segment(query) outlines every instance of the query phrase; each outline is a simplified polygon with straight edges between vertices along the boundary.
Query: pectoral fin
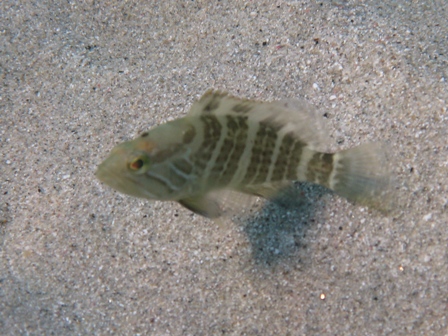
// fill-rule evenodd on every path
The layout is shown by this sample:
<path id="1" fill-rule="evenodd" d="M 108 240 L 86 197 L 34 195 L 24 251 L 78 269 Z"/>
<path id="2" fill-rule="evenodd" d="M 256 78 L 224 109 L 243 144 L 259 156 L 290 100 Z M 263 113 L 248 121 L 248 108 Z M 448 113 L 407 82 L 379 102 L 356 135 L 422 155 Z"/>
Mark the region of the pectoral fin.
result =
<path id="1" fill-rule="evenodd" d="M 183 199 L 178 201 L 181 205 L 195 213 L 203 216 L 209 218 L 217 218 L 221 216 L 222 212 L 218 204 L 213 198 L 205 196 L 199 196 L 193 197 Z"/>
<path id="2" fill-rule="evenodd" d="M 243 188 L 241 188 L 241 192 L 243 192 L 247 194 L 265 198 L 271 200 L 292 187 L 292 183 L 288 181 L 289 182 L 268 183 L 246 186 Z"/>

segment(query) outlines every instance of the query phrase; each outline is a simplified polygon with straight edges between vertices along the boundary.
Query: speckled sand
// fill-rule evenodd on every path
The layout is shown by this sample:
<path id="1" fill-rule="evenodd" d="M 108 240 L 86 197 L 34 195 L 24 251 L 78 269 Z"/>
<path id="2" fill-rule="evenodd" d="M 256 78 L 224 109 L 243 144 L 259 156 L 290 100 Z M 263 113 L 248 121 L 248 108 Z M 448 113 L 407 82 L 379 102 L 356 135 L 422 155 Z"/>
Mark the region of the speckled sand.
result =
<path id="1" fill-rule="evenodd" d="M 444 0 L 426 1 L 201 1 L 60 1 L 5 1 L 0 1 L 0 144 L 1 148 L 0 241 L 0 333 L 4 335 L 132 334 L 181 335 L 447 335 L 448 323 L 448 84 L 448 2 Z M 150 202 L 120 195 L 97 181 L 94 174 L 97 165 L 116 144 L 162 122 L 185 115 L 191 104 L 208 88 L 222 89 L 240 97 L 268 100 L 297 96 L 315 105 L 329 128 L 329 149 L 338 150 L 373 141 L 384 141 L 392 154 L 399 209 L 387 216 L 351 203 L 319 187 L 303 186 L 304 204 L 290 210 L 271 204 L 245 220 L 226 220 L 221 225 L 195 215 L 173 203 Z"/>

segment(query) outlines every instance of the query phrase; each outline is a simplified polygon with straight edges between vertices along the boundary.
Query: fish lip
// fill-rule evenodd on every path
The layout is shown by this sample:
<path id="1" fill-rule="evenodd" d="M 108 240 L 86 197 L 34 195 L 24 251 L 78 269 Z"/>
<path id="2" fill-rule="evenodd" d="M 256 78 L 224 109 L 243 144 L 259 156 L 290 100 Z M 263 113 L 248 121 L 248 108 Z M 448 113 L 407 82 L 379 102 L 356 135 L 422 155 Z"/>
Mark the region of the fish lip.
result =
<path id="1" fill-rule="evenodd" d="M 95 172 L 95 175 L 101 182 L 111 186 L 115 185 L 117 180 L 119 180 L 118 175 L 112 170 L 114 169 L 108 169 L 105 165 L 109 162 L 110 158 L 108 158 L 100 164 L 97 168 Z"/>
<path id="2" fill-rule="evenodd" d="M 121 193 L 128 194 L 123 187 L 126 184 L 122 182 L 118 175 L 111 171 L 111 170 L 102 169 L 101 170 L 99 166 L 97 170 L 95 173 L 96 177 L 104 184 L 113 189 Z"/>
<path id="3" fill-rule="evenodd" d="M 145 193 L 141 193 L 139 187 L 141 186 L 139 182 L 131 178 L 124 178 L 119 174 L 113 171 L 113 169 L 108 169 L 104 167 L 103 163 L 98 166 L 95 175 L 100 181 L 119 193 L 136 197 L 150 199 L 158 199 L 152 194 L 149 195 Z M 138 192 L 130 192 L 128 186 L 132 185 L 134 190 L 138 190 Z"/>
<path id="4" fill-rule="evenodd" d="M 104 162 L 102 162 L 97 168 L 94 174 L 100 181 L 107 184 L 105 176 L 106 173 L 113 174 L 113 173 L 109 172 L 111 171 L 104 168 Z"/>

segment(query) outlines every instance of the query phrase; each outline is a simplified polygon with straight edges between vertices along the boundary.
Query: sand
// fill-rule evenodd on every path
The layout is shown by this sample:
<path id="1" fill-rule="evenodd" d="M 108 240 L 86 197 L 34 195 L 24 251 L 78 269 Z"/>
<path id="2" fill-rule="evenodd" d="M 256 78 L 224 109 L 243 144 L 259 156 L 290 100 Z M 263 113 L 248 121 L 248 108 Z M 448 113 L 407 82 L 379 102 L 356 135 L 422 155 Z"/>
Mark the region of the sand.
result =
<path id="1" fill-rule="evenodd" d="M 448 335 L 448 109 L 448 1 L 425 1 L 239 1 L 196 1 L 20 2 L 0 1 L 0 108 L 1 183 L 0 210 L 0 333 L 4 335 L 219 335 Z M 195 215 L 175 203 L 151 202 L 121 195 L 97 181 L 93 172 L 114 145 L 156 125 L 185 115 L 192 103 L 208 88 L 222 89 L 240 97 L 267 100 L 298 97 L 314 105 L 329 130 L 327 148 L 334 151 L 370 142 L 383 142 L 390 152 L 398 201 L 394 213 L 384 214 L 352 203 L 317 186 L 300 185 L 302 205 L 290 209 L 270 203 L 243 219 L 225 220 L 220 224 Z"/>

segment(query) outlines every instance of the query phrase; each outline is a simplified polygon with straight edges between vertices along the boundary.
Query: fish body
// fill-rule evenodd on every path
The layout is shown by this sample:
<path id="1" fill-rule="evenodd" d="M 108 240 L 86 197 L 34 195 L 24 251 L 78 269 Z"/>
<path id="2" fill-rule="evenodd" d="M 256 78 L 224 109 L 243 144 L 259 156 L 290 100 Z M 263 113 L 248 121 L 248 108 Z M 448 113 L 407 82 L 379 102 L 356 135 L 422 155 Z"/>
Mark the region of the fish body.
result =
<path id="1" fill-rule="evenodd" d="M 308 181 L 324 186 L 351 200 L 369 204 L 379 199 L 387 186 L 388 176 L 386 161 L 381 147 L 374 145 L 365 145 L 336 153 L 319 152 L 315 149 L 320 140 L 319 129 L 315 114 L 310 106 L 297 100 L 284 100 L 273 102 L 261 102 L 236 98 L 218 91 L 208 91 L 192 107 L 187 116 L 158 126 L 134 139 L 116 146 L 106 160 L 99 166 L 96 174 L 99 179 L 113 188 L 125 194 L 150 199 L 166 201 L 176 201 L 194 212 L 210 218 L 219 217 L 223 212 L 215 196 L 217 191 L 228 190 L 271 199 L 290 185 L 292 181 Z"/>

